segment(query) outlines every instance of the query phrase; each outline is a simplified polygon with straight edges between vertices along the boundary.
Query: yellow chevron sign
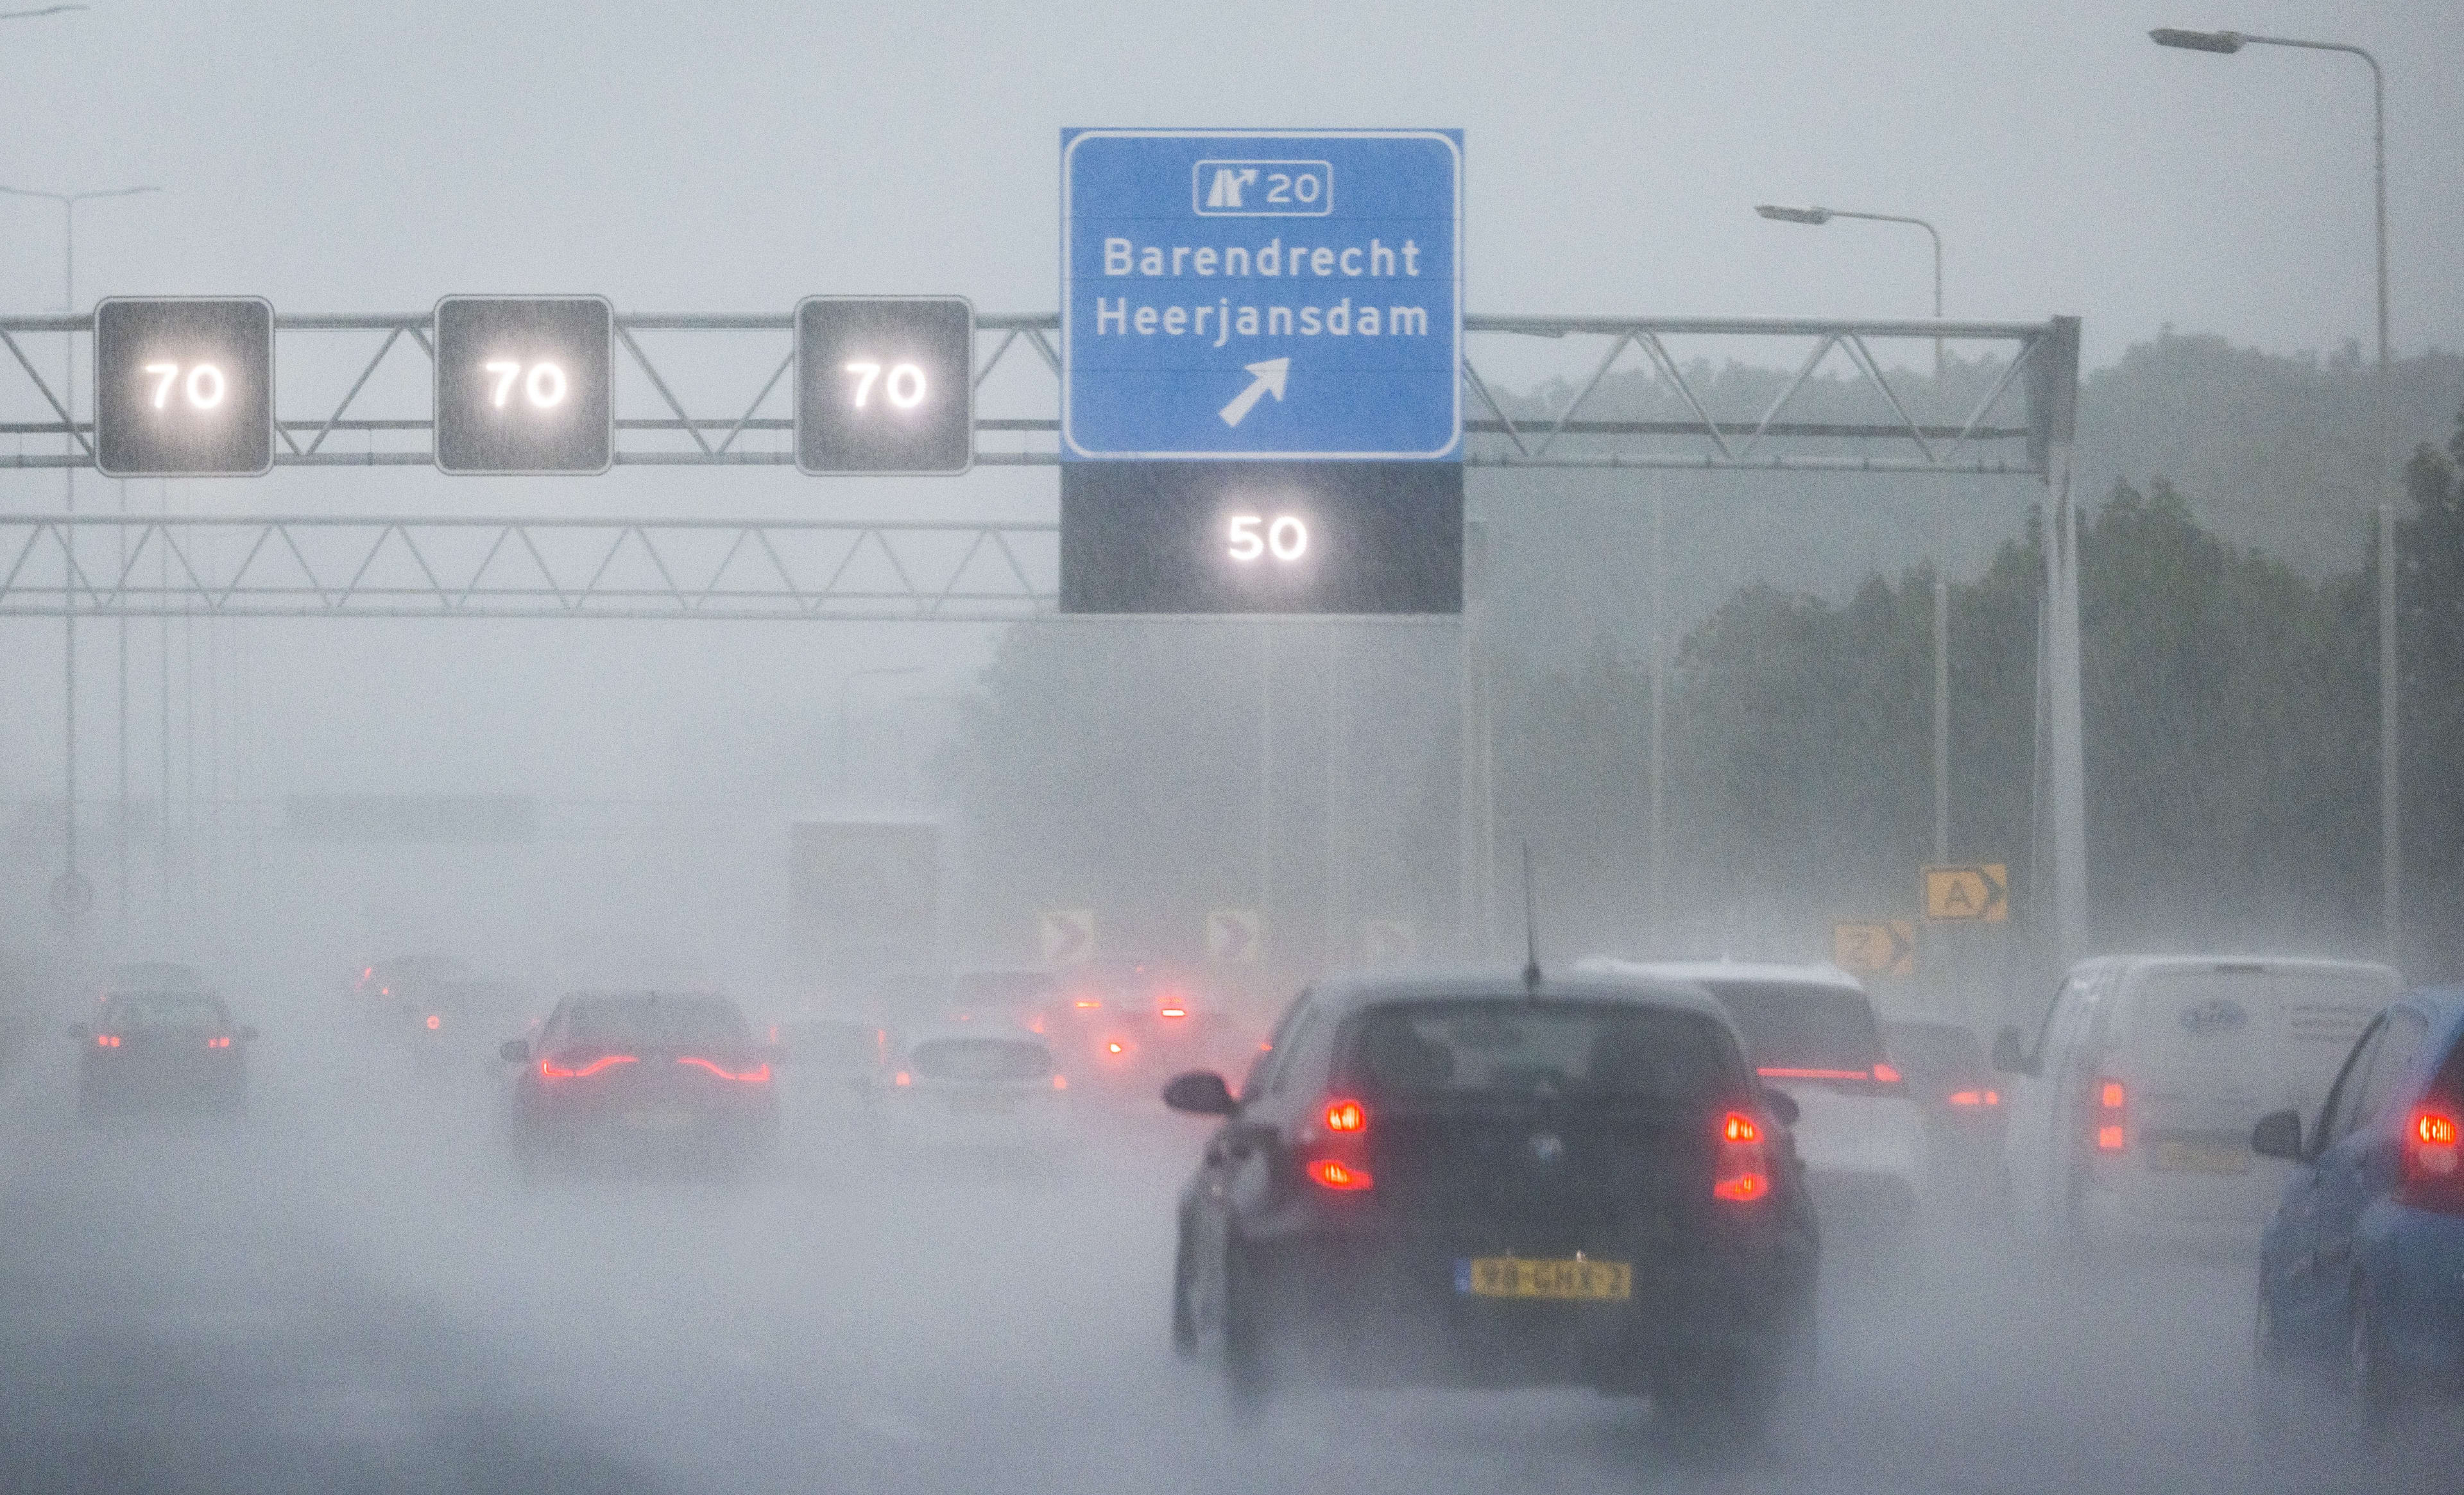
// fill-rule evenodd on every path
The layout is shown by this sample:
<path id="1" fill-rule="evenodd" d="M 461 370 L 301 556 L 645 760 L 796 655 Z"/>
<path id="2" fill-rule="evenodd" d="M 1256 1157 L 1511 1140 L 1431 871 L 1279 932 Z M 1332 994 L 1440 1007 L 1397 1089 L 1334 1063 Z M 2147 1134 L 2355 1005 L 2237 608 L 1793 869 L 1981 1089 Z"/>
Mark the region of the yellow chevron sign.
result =
<path id="1" fill-rule="evenodd" d="M 1928 920 L 2003 922 L 2009 918 L 2006 864 L 1969 864 L 1924 867 L 1923 877 L 1925 916 Z"/>

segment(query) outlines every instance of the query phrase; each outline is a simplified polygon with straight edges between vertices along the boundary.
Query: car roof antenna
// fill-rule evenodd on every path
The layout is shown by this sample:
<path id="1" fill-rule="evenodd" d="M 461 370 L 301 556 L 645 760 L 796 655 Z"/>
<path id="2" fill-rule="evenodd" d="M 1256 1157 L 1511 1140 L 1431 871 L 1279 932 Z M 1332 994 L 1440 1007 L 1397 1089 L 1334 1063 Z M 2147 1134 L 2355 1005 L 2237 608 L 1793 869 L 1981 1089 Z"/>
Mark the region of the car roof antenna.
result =
<path id="1" fill-rule="evenodd" d="M 1527 932 L 1527 958 L 1522 977 L 1528 999 L 1536 997 L 1543 976 L 1537 950 L 1531 855 L 1529 846 L 1527 840 L 1522 845 L 1522 855 Z"/>

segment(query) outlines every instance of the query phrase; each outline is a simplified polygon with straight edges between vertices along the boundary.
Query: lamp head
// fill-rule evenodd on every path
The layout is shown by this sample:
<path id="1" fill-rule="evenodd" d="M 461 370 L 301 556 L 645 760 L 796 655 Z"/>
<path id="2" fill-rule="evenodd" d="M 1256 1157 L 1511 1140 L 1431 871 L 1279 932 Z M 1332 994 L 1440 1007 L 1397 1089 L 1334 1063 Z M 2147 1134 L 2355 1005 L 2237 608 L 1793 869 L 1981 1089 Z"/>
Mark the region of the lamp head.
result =
<path id="1" fill-rule="evenodd" d="M 2228 55 L 2237 53 L 2246 44 L 2244 34 L 2233 31 L 2200 32 L 2169 28 L 2156 28 L 2147 33 L 2155 43 L 2163 47 Z"/>
<path id="2" fill-rule="evenodd" d="M 1773 205 L 1758 205 L 1754 209 L 1764 219 L 1818 226 L 1827 223 L 1833 215 L 1832 210 L 1824 208 L 1797 208 Z"/>

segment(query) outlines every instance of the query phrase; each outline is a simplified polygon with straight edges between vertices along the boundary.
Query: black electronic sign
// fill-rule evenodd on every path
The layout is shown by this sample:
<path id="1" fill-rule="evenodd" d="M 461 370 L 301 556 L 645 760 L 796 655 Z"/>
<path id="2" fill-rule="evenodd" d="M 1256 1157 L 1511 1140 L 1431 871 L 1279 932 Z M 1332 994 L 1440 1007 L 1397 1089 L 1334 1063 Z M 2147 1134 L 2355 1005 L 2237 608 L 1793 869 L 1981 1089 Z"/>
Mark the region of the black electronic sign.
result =
<path id="1" fill-rule="evenodd" d="M 799 470 L 810 474 L 962 473 L 972 466 L 974 451 L 974 311 L 964 297 L 812 297 L 799 303 L 796 313 L 796 448 Z"/>
<path id="2" fill-rule="evenodd" d="M 1062 466 L 1061 610 L 1067 614 L 1454 614 L 1463 610 L 1463 470 L 1459 463 L 1123 461 L 1066 463 Z"/>
<path id="3" fill-rule="evenodd" d="M 605 298 L 593 297 L 527 297 L 463 296 L 442 298 L 434 309 L 435 367 L 434 456 L 439 470 L 453 474 L 592 474 L 604 473 L 612 465 L 612 309 Z"/>
<path id="4" fill-rule="evenodd" d="M 115 298 L 100 301 L 95 311 L 95 457 L 99 472 L 115 477 L 260 475 L 271 469 L 274 455 L 273 311 L 267 300 L 248 297 Z"/>

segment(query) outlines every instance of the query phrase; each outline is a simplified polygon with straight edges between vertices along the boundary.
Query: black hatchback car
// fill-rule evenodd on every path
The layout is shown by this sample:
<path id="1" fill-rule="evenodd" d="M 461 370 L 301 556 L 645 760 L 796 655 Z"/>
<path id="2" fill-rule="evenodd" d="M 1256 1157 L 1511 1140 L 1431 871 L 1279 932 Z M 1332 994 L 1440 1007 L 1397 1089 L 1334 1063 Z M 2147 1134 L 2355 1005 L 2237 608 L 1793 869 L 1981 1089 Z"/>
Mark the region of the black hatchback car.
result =
<path id="1" fill-rule="evenodd" d="M 1180 1200 L 1173 1322 L 1176 1349 L 1219 1361 L 1238 1400 L 1253 1403 L 1288 1373 L 1369 1382 L 1488 1386 L 1573 1383 L 1644 1395 L 1684 1425 L 1754 1434 L 1812 1354 L 1818 1231 L 1788 1129 L 1793 1103 L 1760 1087 L 1725 1011 L 1695 990 L 1589 975 L 1572 979 L 1385 978 L 1314 986 L 1288 1008 L 1235 1100 L 1219 1075 L 1194 1071 L 1171 1082 L 1164 1098 L 1175 1110 L 1224 1116 Z"/>
<path id="2" fill-rule="evenodd" d="M 558 1002 L 535 1041 L 512 1040 L 499 1046 L 502 1059 L 522 1066 L 515 1084 L 510 1120 L 514 1152 L 525 1171 L 539 1163 L 606 1161 L 728 1167 L 748 1162 L 775 1141 L 778 1120 L 769 1046 L 756 1042 L 740 1010 L 723 996 L 632 991 L 571 994 Z"/>
<path id="3" fill-rule="evenodd" d="M 68 1031 L 80 1049 L 77 1102 L 81 1116 L 134 1110 L 204 1110 L 236 1115 L 245 1109 L 247 1046 L 258 1037 L 255 1028 L 235 1025 L 222 998 L 206 990 L 117 990 L 104 993 L 96 1025 L 75 1024 Z"/>

